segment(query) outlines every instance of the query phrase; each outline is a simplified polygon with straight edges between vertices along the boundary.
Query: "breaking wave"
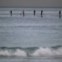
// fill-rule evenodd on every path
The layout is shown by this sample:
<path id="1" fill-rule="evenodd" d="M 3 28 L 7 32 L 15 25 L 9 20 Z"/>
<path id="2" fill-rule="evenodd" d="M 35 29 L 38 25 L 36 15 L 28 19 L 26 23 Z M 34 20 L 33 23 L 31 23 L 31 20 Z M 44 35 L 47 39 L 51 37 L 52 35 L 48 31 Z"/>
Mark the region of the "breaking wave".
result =
<path id="1" fill-rule="evenodd" d="M 25 57 L 62 57 L 62 46 L 60 45 L 56 46 L 43 48 L 44 47 L 32 47 L 26 48 L 14 47 L 8 48 L 10 47 L 0 47 L 0 58 L 1 56 L 8 57 L 14 56 L 18 57 L 16 56 L 20 57 L 18 56 Z"/>

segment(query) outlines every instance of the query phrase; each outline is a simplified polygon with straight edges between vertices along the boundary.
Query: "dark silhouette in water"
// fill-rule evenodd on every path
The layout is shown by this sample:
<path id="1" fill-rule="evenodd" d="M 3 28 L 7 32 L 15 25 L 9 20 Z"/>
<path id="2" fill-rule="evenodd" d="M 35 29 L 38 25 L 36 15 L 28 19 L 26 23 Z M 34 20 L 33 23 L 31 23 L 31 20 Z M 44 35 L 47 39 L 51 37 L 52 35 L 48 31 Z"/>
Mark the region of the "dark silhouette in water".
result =
<path id="1" fill-rule="evenodd" d="M 34 9 L 34 17 L 36 12 Z"/>
<path id="2" fill-rule="evenodd" d="M 12 10 L 10 10 L 10 14 L 12 17 Z"/>
<path id="3" fill-rule="evenodd" d="M 41 18 L 43 15 L 43 10 L 41 10 Z"/>
<path id="4" fill-rule="evenodd" d="M 59 18 L 61 18 L 61 10 L 59 10 Z"/>
<path id="5" fill-rule="evenodd" d="M 23 11 L 23 16 L 25 16 L 24 9 Z"/>

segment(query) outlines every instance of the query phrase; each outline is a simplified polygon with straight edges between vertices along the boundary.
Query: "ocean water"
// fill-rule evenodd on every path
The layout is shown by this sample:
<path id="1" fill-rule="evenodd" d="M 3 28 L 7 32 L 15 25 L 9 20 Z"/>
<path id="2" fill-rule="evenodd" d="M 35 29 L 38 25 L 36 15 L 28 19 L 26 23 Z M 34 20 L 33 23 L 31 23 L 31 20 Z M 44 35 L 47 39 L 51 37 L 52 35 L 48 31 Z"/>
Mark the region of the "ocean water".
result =
<path id="1" fill-rule="evenodd" d="M 61 10 L 62 12 L 62 8 L 5 8 L 0 8 L 0 62 L 62 62 L 62 17 L 60 17 L 59 16 L 59 10 Z M 35 9 L 36 11 L 35 17 L 33 14 L 33 10 Z M 12 13 L 12 17 L 10 14 L 10 10 L 14 11 Z M 41 10 L 43 10 L 43 14 L 41 17 Z M 24 9 L 25 16 L 23 16 L 23 11 Z M 62 14 L 60 15 L 62 16 Z"/>

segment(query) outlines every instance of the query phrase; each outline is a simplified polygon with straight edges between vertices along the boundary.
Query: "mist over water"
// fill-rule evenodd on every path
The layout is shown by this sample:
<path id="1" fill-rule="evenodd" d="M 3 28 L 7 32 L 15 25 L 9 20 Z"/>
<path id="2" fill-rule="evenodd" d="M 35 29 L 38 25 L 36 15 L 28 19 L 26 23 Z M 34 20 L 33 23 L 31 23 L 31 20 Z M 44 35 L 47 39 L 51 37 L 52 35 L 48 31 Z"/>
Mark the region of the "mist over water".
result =
<path id="1" fill-rule="evenodd" d="M 59 18 L 59 10 L 61 10 L 62 12 L 62 9 L 57 9 L 59 8 L 55 9 L 49 9 L 43 8 L 44 12 L 43 13 L 43 17 L 41 17 L 41 9 L 37 8 L 36 11 L 35 17 L 33 14 L 33 10 L 35 9 L 29 9 L 31 8 L 26 9 L 25 7 L 24 11 L 25 9 L 25 14 L 24 18 L 22 13 L 23 7 L 22 9 L 18 8 L 20 9 L 16 8 L 18 9 L 14 8 L 12 8 L 13 12 L 13 14 L 11 17 L 9 12 L 10 8 L 6 9 L 8 8 L 4 9 L 0 9 L 0 58 L 3 58 L 0 61 L 2 62 L 6 61 L 4 62 L 7 62 L 7 60 L 11 62 L 21 62 L 19 61 L 30 62 L 28 61 L 35 62 L 33 61 L 42 62 L 40 61 L 45 62 L 49 62 L 47 61 L 52 62 L 52 61 L 55 62 L 60 62 L 58 61 L 62 62 L 62 60 L 60 58 L 62 58 L 62 18 Z M 44 61 L 44 58 L 51 58 L 49 59 L 45 59 Z M 58 60 L 55 59 L 57 59 L 58 57 Z M 20 14 L 21 12 L 21 16 Z M 15 59 L 16 57 L 16 61 Z"/>

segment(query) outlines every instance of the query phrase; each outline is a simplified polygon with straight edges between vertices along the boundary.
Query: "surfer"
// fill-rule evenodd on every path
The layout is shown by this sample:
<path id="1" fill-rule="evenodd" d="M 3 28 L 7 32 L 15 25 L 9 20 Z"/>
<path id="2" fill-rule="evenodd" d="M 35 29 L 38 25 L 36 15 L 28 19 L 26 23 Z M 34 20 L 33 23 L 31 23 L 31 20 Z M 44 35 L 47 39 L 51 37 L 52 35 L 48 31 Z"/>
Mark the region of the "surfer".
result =
<path id="1" fill-rule="evenodd" d="M 24 9 L 23 11 L 23 16 L 25 16 Z"/>
<path id="2" fill-rule="evenodd" d="M 59 18 L 61 18 L 61 10 L 59 10 Z"/>
<path id="3" fill-rule="evenodd" d="M 36 12 L 34 9 L 34 17 Z"/>
<path id="4" fill-rule="evenodd" d="M 41 18 L 43 14 L 43 10 L 41 10 Z"/>
<path id="5" fill-rule="evenodd" d="M 12 10 L 10 10 L 10 14 L 12 17 Z"/>

